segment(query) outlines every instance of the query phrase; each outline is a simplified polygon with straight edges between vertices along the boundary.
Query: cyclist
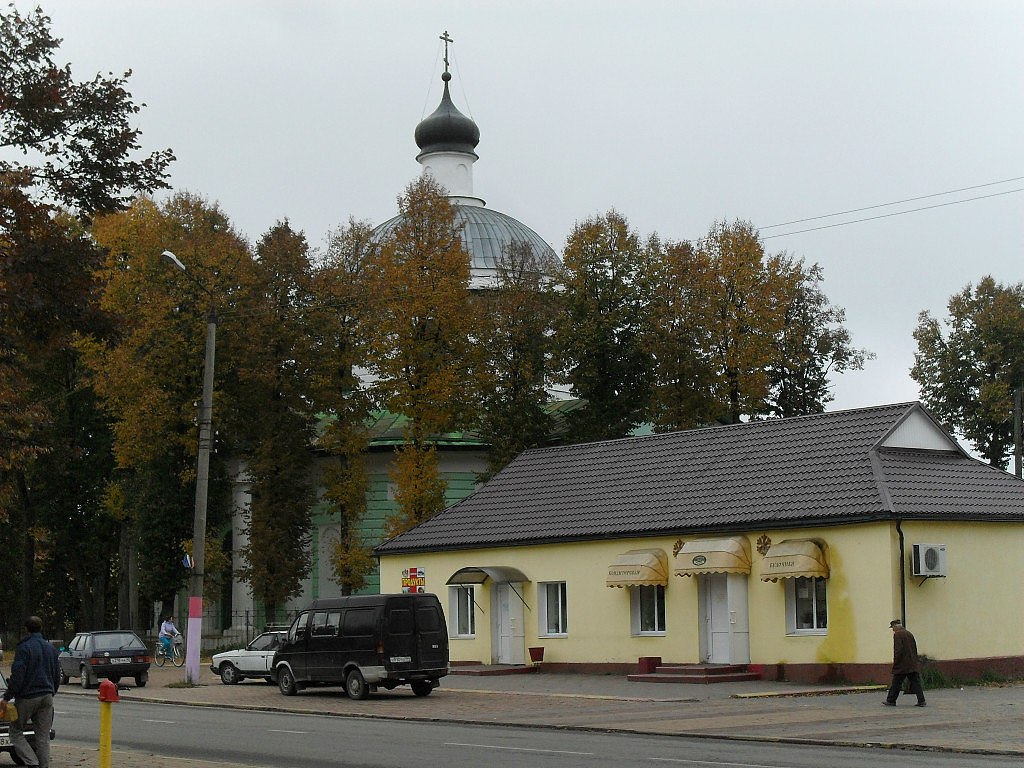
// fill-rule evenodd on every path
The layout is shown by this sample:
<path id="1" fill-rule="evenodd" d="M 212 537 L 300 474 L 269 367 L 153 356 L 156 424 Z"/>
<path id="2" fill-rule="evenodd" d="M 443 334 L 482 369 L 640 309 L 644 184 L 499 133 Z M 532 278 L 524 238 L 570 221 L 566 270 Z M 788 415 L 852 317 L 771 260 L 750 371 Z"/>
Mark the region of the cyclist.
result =
<path id="1" fill-rule="evenodd" d="M 172 658 L 172 643 L 174 638 L 180 634 L 174 623 L 174 619 L 173 615 L 169 615 L 162 623 L 158 635 L 162 648 L 163 652 L 168 658 Z"/>

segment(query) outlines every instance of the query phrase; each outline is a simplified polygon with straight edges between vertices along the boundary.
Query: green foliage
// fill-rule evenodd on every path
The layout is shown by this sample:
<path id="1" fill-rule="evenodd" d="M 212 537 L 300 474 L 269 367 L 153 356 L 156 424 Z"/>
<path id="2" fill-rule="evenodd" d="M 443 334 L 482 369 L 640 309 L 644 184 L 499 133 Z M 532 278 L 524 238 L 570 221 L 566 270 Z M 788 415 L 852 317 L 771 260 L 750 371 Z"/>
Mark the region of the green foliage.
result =
<path id="1" fill-rule="evenodd" d="M 927 312 L 920 313 L 914 335 L 918 348 L 910 375 L 920 384 L 922 401 L 948 428 L 964 436 L 991 465 L 1004 468 L 1013 450 L 1013 391 L 1024 384 L 1024 284 L 1003 285 L 986 276 L 975 286 L 969 285 L 950 298 L 944 326 Z"/>
<path id="2" fill-rule="evenodd" d="M 102 257 L 74 219 L 32 202 L 19 174 L 0 174 L 0 355 L 0 546 L 10 554 L 10 577 L 0 582 L 0 600 L 19 616 L 34 611 L 63 620 L 71 614 L 94 625 L 103 623 L 109 593 L 110 547 L 116 548 L 120 526 L 103 512 L 104 482 L 110 471 L 110 426 L 84 381 L 73 341 L 76 332 L 110 333 L 110 324 L 93 303 L 95 287 L 91 272 Z M 69 542 L 74 551 L 64 555 Z"/>
<path id="3" fill-rule="evenodd" d="M 141 131 L 131 126 L 139 110 L 126 86 L 130 71 L 120 78 L 97 75 L 90 81 L 75 82 L 69 64 L 60 66 L 53 60 L 61 41 L 51 36 L 50 19 L 39 7 L 24 16 L 11 4 L 0 16 L 0 146 L 10 147 L 27 156 L 40 158 L 34 165 L 7 160 L 0 161 L 0 176 L 23 170 L 49 199 L 87 214 L 124 208 L 133 193 L 166 187 L 167 166 L 174 158 L 170 149 L 156 152 L 140 160 L 134 159 Z"/>
<path id="4" fill-rule="evenodd" d="M 481 303 L 482 325 L 481 347 L 487 352 L 480 373 L 481 402 L 480 435 L 490 446 L 487 471 L 480 479 L 485 480 L 501 469 L 525 449 L 542 445 L 550 438 L 552 420 L 545 407 L 548 397 L 546 386 L 551 352 L 551 334 L 556 316 L 557 296 L 550 287 L 549 280 L 557 272 L 557 264 L 535 252 L 529 244 L 516 242 L 502 254 L 497 263 L 497 280 L 494 288 L 479 293 L 476 298 Z"/>
<path id="5" fill-rule="evenodd" d="M 305 331 L 313 300 L 312 271 L 305 237 L 281 221 L 262 237 L 256 248 L 257 259 L 245 284 L 239 310 L 249 319 L 246 335 L 238 340 L 237 409 L 228 420 L 250 481 L 250 504 L 246 514 L 246 543 L 242 550 L 244 563 L 237 573 L 249 585 L 255 597 L 271 612 L 301 590 L 302 580 L 308 576 L 311 562 L 309 550 L 312 506 L 316 498 L 307 467 L 317 422 L 306 401 L 308 373 L 316 364 L 311 336 Z M 259 403 L 259 418 L 253 418 L 252 405 Z"/>
<path id="6" fill-rule="evenodd" d="M 622 215 L 613 210 L 600 217 L 592 217 L 576 225 L 567 240 L 559 282 L 562 295 L 562 310 L 555 331 L 555 367 L 559 381 L 569 386 L 571 395 L 587 401 L 587 407 L 568 414 L 568 438 L 572 443 L 621 437 L 646 419 L 651 387 L 651 359 L 645 348 L 647 292 L 644 276 L 650 253 Z"/>

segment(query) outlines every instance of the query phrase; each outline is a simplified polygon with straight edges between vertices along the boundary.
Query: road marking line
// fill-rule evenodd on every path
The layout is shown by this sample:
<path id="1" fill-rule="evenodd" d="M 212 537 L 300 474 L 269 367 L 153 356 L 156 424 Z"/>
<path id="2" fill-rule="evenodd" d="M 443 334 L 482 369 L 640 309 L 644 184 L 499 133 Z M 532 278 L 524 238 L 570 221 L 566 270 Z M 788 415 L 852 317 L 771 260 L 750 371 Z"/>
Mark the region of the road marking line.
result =
<path id="1" fill-rule="evenodd" d="M 267 730 L 272 733 L 277 733 L 298 734 L 302 735 L 310 733 L 306 731 L 294 730 L 269 729 Z"/>
<path id="2" fill-rule="evenodd" d="M 174 724 L 178 721 L 168 720 L 143 719 L 144 722 L 164 724 Z"/>
<path id="3" fill-rule="evenodd" d="M 756 764 L 740 763 L 705 760 L 698 760 L 675 758 L 652 757 L 648 760 L 666 762 L 681 763 L 695 765 L 732 766 L 736 768 L 780 768 L 777 766 L 773 766 L 762 764 Z"/>
<path id="4" fill-rule="evenodd" d="M 536 753 L 558 754 L 562 754 L 584 756 L 592 756 L 596 753 L 561 750 L 557 750 L 511 747 L 486 744 L 458 743 L 456 742 L 445 742 L 444 746 L 454 746 L 511 751 L 516 751 Z"/>

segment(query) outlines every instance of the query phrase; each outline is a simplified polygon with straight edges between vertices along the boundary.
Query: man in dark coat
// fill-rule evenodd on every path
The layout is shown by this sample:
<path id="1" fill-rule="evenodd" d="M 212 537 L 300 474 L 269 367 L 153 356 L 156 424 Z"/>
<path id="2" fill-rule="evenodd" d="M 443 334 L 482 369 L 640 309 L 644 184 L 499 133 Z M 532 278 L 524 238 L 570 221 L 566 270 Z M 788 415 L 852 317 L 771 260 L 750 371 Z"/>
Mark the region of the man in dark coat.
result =
<path id="1" fill-rule="evenodd" d="M 10 725 L 10 733 L 16 756 L 23 765 L 50 768 L 50 732 L 53 720 L 53 698 L 59 687 L 61 678 L 57 653 L 53 646 L 42 637 L 42 623 L 39 617 L 31 616 L 24 622 L 28 634 L 17 645 L 12 665 L 9 683 L 0 703 L 0 715 L 4 712 L 10 699 L 14 699 L 18 710 L 17 719 Z M 29 721 L 33 724 L 36 733 L 34 752 L 23 733 Z"/>
<path id="2" fill-rule="evenodd" d="M 901 620 L 896 619 L 890 622 L 890 627 L 893 633 L 894 643 L 892 682 L 886 699 L 883 703 L 887 706 L 895 706 L 899 694 L 905 681 L 909 679 L 910 683 L 910 692 L 917 695 L 917 707 L 925 707 L 926 703 L 921 680 L 918 652 L 914 635 L 902 626 Z"/>

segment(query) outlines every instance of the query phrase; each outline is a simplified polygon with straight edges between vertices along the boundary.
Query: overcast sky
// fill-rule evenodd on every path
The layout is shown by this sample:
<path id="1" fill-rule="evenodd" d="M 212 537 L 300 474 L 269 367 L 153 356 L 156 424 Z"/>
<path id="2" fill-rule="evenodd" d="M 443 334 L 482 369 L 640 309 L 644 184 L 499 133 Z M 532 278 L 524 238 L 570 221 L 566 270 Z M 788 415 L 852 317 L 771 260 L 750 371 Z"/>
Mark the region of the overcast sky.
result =
<path id="1" fill-rule="evenodd" d="M 616 208 L 643 236 L 655 231 L 669 239 L 697 239 L 718 219 L 747 219 L 762 230 L 767 247 L 822 264 L 829 299 L 846 309 L 855 344 L 877 353 L 864 371 L 836 379 L 834 409 L 918 399 L 918 389 L 909 375 L 915 349 L 912 333 L 921 309 L 944 317 L 947 297 L 987 274 L 1004 283 L 1021 282 L 1024 248 L 1024 3 L 1019 0 L 731 1 L 442 1 L 39 0 L 64 43 L 58 58 L 71 63 L 77 79 L 132 69 L 132 95 L 148 106 L 137 116 L 146 149 L 173 148 L 172 185 L 218 202 L 239 230 L 253 240 L 285 216 L 315 245 L 350 217 L 378 224 L 396 213 L 396 197 L 419 172 L 413 129 L 440 101 L 441 32 L 452 35 L 453 100 L 481 129 L 474 189 L 489 205 L 526 223 L 560 251 L 575 221 Z M 773 225 L 870 206 L 870 210 L 779 227 Z M 793 234 L 800 230 L 879 215 L 875 220 Z M 23 13 L 35 4 L 16 0 Z"/>

